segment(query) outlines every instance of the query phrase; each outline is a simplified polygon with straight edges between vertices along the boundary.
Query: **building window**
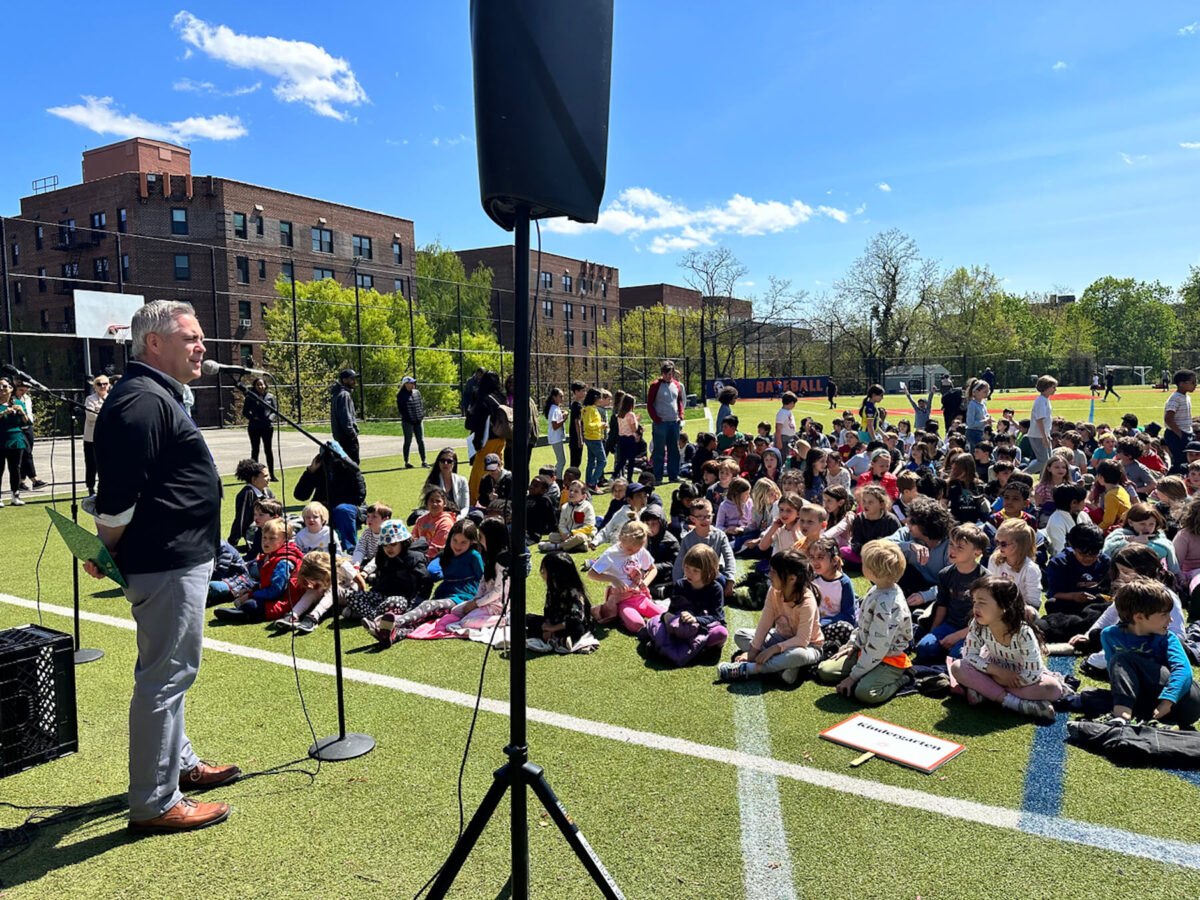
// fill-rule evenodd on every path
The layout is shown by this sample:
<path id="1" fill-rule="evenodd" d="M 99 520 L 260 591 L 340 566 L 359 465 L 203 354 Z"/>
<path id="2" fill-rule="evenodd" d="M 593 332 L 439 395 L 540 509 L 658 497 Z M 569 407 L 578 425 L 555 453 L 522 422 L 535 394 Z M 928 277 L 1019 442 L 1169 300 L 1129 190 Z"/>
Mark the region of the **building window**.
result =
<path id="1" fill-rule="evenodd" d="M 607 297 L 607 282 L 601 280 L 601 293 L 602 297 Z"/>
<path id="2" fill-rule="evenodd" d="M 243 213 L 234 212 L 233 215 L 234 238 L 247 239 L 247 228 L 246 215 Z"/>
<path id="3" fill-rule="evenodd" d="M 189 232 L 188 219 L 188 211 L 184 208 L 173 208 L 171 211 L 171 233 L 177 235 L 187 235 Z"/>
<path id="4" fill-rule="evenodd" d="M 22 292 L 22 284 L 19 280 L 14 282 L 13 288 L 14 286 L 13 302 L 16 304 L 21 304 L 23 299 Z"/>
<path id="5" fill-rule="evenodd" d="M 580 308 L 581 314 L 581 320 L 585 322 L 587 321 L 587 306 L 582 304 L 581 304 Z"/>
<path id="6" fill-rule="evenodd" d="M 260 215 L 255 218 L 256 224 L 256 232 L 257 236 L 264 236 L 264 222 L 263 217 Z"/>
<path id="7" fill-rule="evenodd" d="M 372 275 L 360 273 L 356 273 L 356 285 L 363 289 L 373 289 L 374 284 Z"/>
<path id="8" fill-rule="evenodd" d="M 282 221 L 279 223 L 280 231 L 280 246 L 293 247 L 293 231 L 291 222 Z"/>
<path id="9" fill-rule="evenodd" d="M 19 257 L 20 253 L 19 248 L 19 243 L 14 242 L 11 246 L 11 261 L 13 266 L 15 267 L 19 265 Z"/>
<path id="10" fill-rule="evenodd" d="M 120 208 L 116 211 L 118 216 L 117 223 L 117 229 L 119 233 L 127 233 L 127 210 L 124 208 Z"/>
<path id="11" fill-rule="evenodd" d="M 42 309 L 40 312 L 40 318 L 41 328 L 46 331 L 49 327 L 49 321 L 48 310 Z"/>
<path id="12" fill-rule="evenodd" d="M 268 304 L 264 302 L 260 304 L 260 311 L 261 321 L 266 324 L 267 318 L 268 308 Z"/>
<path id="13" fill-rule="evenodd" d="M 281 275 L 290 283 L 293 279 L 293 264 L 290 262 L 283 262 L 281 265 Z"/>
<path id="14" fill-rule="evenodd" d="M 318 281 L 325 279 L 334 279 L 334 270 L 314 267 L 313 272 L 313 280 Z"/>
<path id="15" fill-rule="evenodd" d="M 93 271 L 94 279 L 98 281 L 109 281 L 109 262 L 106 256 L 93 259 Z"/>
<path id="16" fill-rule="evenodd" d="M 68 219 L 59 221 L 59 243 L 63 245 L 70 245 L 73 239 L 75 230 L 75 219 Z"/>
<path id="17" fill-rule="evenodd" d="M 588 345 L 588 334 L 585 330 L 581 335 L 582 343 L 582 347 L 586 348 Z"/>
<path id="18" fill-rule="evenodd" d="M 313 252 L 333 253 L 333 243 L 332 230 L 322 228 L 314 227 L 311 229 L 312 239 L 312 248 Z"/>
<path id="19" fill-rule="evenodd" d="M 403 279 L 394 279 L 394 293 L 403 295 Z"/>
<path id="20" fill-rule="evenodd" d="M 190 280 L 190 256 L 187 254 L 174 254 L 174 274 L 175 280 L 182 281 Z"/>
<path id="21" fill-rule="evenodd" d="M 543 300 L 542 312 L 545 319 L 553 319 L 554 302 L 550 300 Z"/>
<path id="22" fill-rule="evenodd" d="M 562 290 L 569 293 L 572 291 L 573 281 L 571 276 L 565 273 L 562 277 Z"/>
<path id="23" fill-rule="evenodd" d="M 249 261 L 248 257 L 236 257 L 237 278 L 238 283 L 249 284 Z"/>
<path id="24" fill-rule="evenodd" d="M 607 308 L 601 307 L 601 315 L 602 323 L 607 325 L 608 317 Z"/>
<path id="25" fill-rule="evenodd" d="M 46 282 L 45 278 L 46 274 L 46 269 L 43 267 L 39 267 L 37 271 L 38 277 L 38 293 L 46 293 Z"/>
<path id="26" fill-rule="evenodd" d="M 574 332 L 571 328 L 564 331 L 565 345 L 568 349 L 573 348 L 574 344 Z"/>
<path id="27" fill-rule="evenodd" d="M 258 276 L 260 280 L 265 280 L 267 275 L 266 268 L 266 264 L 265 260 L 261 259 L 258 262 Z"/>
<path id="28" fill-rule="evenodd" d="M 249 368 L 254 366 L 253 346 L 248 344 L 241 344 L 239 346 L 241 366 Z"/>
<path id="29" fill-rule="evenodd" d="M 238 300 L 238 317 L 240 321 L 250 320 L 252 315 L 252 306 L 250 301 L 244 300 Z"/>
<path id="30" fill-rule="evenodd" d="M 92 228 L 97 229 L 102 229 L 106 228 L 106 212 L 97 212 L 91 214 L 90 219 Z"/>
<path id="31" fill-rule="evenodd" d="M 352 235 L 352 249 L 353 255 L 368 260 L 373 259 L 373 251 L 371 238 L 358 235 Z"/>
<path id="32" fill-rule="evenodd" d="M 573 311 L 574 311 L 572 303 L 567 302 L 563 304 L 564 320 L 570 321 L 573 317 Z"/>
<path id="33" fill-rule="evenodd" d="M 395 265 L 401 265 L 403 261 L 402 243 L 397 242 L 393 242 L 392 247 L 393 256 Z"/>
<path id="34" fill-rule="evenodd" d="M 71 278 L 78 277 L 78 263 L 67 263 L 62 265 L 62 275 L 67 278 Z"/>
<path id="35" fill-rule="evenodd" d="M 552 290 L 552 274 L 549 272 L 540 272 L 540 282 L 542 288 L 548 291 Z"/>

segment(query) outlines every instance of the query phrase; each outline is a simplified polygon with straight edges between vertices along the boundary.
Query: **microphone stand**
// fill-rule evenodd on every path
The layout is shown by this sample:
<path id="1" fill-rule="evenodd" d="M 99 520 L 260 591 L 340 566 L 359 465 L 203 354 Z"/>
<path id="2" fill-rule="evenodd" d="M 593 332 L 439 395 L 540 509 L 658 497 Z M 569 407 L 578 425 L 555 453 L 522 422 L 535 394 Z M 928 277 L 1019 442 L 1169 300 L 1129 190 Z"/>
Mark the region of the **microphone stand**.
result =
<path id="1" fill-rule="evenodd" d="M 337 555 L 338 548 L 337 533 L 331 518 L 330 527 L 331 586 L 335 655 L 335 676 L 338 717 L 338 734 L 320 739 L 309 748 L 309 756 L 325 762 L 342 761 L 360 757 L 375 748 L 375 741 L 370 735 L 346 731 L 341 633 L 341 611 L 338 598 Z M 330 441 L 323 441 L 259 397 L 258 401 L 269 410 L 319 447 L 322 464 L 327 480 L 329 500 L 333 498 L 333 465 L 340 464 L 359 472 L 359 466 L 334 450 Z M 233 379 L 234 386 L 245 398 L 249 391 L 238 379 Z"/>
<path id="2" fill-rule="evenodd" d="M 78 499 L 76 445 L 76 425 L 75 410 L 82 411 L 86 417 L 87 411 L 84 405 L 66 396 L 55 393 L 39 383 L 33 382 L 29 386 L 34 392 L 56 400 L 56 411 L 67 409 L 70 428 L 71 510 L 72 521 L 77 525 L 79 504 Z M 81 643 L 80 620 L 80 594 L 79 561 L 72 555 L 73 579 L 74 661 L 77 666 L 101 659 L 104 655 L 103 650 L 92 648 L 83 648 Z M 53 484 L 50 489 L 53 494 Z"/>

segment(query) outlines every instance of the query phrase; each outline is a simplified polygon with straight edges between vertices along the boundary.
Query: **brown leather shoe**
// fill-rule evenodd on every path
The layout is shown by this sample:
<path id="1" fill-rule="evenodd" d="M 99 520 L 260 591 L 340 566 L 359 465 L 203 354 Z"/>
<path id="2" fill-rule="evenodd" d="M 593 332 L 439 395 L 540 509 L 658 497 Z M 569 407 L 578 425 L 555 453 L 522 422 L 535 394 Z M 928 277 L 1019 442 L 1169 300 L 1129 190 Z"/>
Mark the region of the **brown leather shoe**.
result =
<path id="1" fill-rule="evenodd" d="M 129 821 L 127 828 L 130 833 L 147 835 L 152 834 L 174 833 L 203 828 L 220 823 L 228 817 L 230 810 L 227 803 L 205 803 L 189 798 L 183 798 L 165 813 L 155 818 L 142 821 Z"/>
<path id="2" fill-rule="evenodd" d="M 242 770 L 237 765 L 213 766 L 201 760 L 197 766 L 189 771 L 181 771 L 179 781 L 180 790 L 203 790 L 227 784 L 233 782 L 242 774 Z"/>

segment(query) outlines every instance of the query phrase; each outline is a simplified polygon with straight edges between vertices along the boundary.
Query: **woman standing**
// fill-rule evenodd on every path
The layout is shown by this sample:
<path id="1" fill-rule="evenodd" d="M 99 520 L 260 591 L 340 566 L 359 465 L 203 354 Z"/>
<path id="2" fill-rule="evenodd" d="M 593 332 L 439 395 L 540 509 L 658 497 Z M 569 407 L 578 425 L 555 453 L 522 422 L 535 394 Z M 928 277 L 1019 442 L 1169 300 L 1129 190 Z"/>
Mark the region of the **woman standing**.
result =
<path id="1" fill-rule="evenodd" d="M 503 458 L 507 444 L 507 438 L 492 435 L 493 424 L 500 407 L 506 405 L 506 396 L 502 393 L 499 377 L 494 371 L 487 371 L 481 379 L 471 408 L 466 415 L 466 425 L 472 433 L 476 451 L 469 480 L 470 498 L 473 504 L 478 495 L 478 488 L 485 471 L 485 460 L 490 453 Z"/>
<path id="2" fill-rule="evenodd" d="M 25 502 L 20 498 L 21 480 L 21 463 L 26 447 L 26 440 L 23 429 L 27 420 L 23 408 L 14 402 L 12 383 L 6 378 L 0 378 L 0 477 L 7 462 L 9 472 L 9 480 L 12 493 L 12 505 L 23 506 Z M 4 505 L 0 499 L 0 506 Z"/>
<path id="3" fill-rule="evenodd" d="M 277 406 L 274 395 L 268 392 L 265 380 L 260 377 L 254 380 L 251 390 L 246 396 L 243 407 L 243 413 L 248 423 L 247 428 L 251 444 L 251 458 L 257 463 L 259 456 L 259 446 L 261 441 L 264 449 L 270 481 L 276 481 L 274 473 L 273 437 L 275 416 L 271 410 Z"/>
<path id="4" fill-rule="evenodd" d="M 441 488 L 445 494 L 459 510 L 459 517 L 465 516 L 470 507 L 470 488 L 466 478 L 457 473 L 458 458 L 456 452 L 451 448 L 443 448 L 437 455 L 433 468 L 426 481 L 426 485 L 433 485 Z"/>
<path id="5" fill-rule="evenodd" d="M 414 467 L 409 463 L 409 455 L 412 441 L 415 436 L 422 468 L 427 468 L 423 429 L 423 420 L 425 416 L 422 397 L 416 386 L 416 379 L 411 376 L 404 376 L 396 399 L 398 411 L 401 421 L 404 439 L 403 450 L 405 469 Z"/>
<path id="6" fill-rule="evenodd" d="M 96 477 L 96 464 L 94 444 L 94 430 L 98 414 L 109 394 L 111 383 L 109 376 L 101 374 L 94 377 L 92 384 L 94 390 L 85 400 L 86 415 L 83 432 L 83 446 L 85 466 L 85 481 L 89 495 L 95 495 Z"/>

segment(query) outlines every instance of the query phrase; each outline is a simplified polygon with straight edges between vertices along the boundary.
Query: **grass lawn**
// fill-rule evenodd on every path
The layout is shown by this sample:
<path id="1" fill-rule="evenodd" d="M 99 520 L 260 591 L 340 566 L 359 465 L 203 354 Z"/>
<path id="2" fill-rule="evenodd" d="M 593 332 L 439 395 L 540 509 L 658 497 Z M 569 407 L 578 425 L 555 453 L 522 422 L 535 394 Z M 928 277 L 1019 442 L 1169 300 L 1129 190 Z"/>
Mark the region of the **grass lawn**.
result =
<path id="1" fill-rule="evenodd" d="M 127 841 L 122 811 L 52 818 L 15 857 L 0 843 L 0 896 L 6 898 L 81 897 L 411 897 L 440 862 L 458 830 L 455 784 L 471 710 L 379 684 L 346 681 L 348 727 L 374 735 L 378 748 L 356 761 L 324 765 L 314 781 L 299 772 L 264 774 L 213 793 L 235 807 L 228 823 L 196 834 Z M 747 895 L 742 816 L 738 770 L 727 762 L 650 747 L 635 734 L 619 740 L 605 725 L 691 741 L 724 753 L 740 747 L 734 711 L 747 701 L 744 688 L 717 685 L 711 665 L 672 670 L 645 661 L 628 635 L 606 630 L 592 656 L 535 658 L 529 662 L 529 707 L 588 721 L 530 725 L 532 755 L 629 898 L 735 898 Z M 1181 866 L 1074 844 L 890 804 L 779 776 L 779 803 L 795 895 L 856 898 L 1200 897 L 1200 873 Z M 766 682 L 762 694 L 770 757 L 818 772 L 921 793 L 947 805 L 966 800 L 1019 811 L 1048 801 L 1028 784 L 1027 773 L 1049 771 L 1062 783 L 1051 804 L 1073 819 L 1188 843 L 1200 832 L 1200 797 L 1196 784 L 1173 773 L 1123 770 L 1068 746 L 1062 763 L 1061 736 L 1000 711 L 908 696 L 875 712 L 882 719 L 960 740 L 969 750 L 929 777 L 876 759 L 859 769 L 847 768 L 855 752 L 821 741 L 817 734 L 858 709 L 819 685 Z M 291 666 L 207 648 L 200 677 L 189 695 L 189 734 L 202 756 L 258 772 L 302 758 L 311 740 L 297 697 Z M 3 779 L 0 799 L 15 804 L 79 804 L 123 796 L 126 785 L 127 711 L 135 647 L 131 630 L 84 621 L 83 643 L 106 650 L 105 659 L 77 669 L 81 752 Z M 406 642 L 379 653 L 362 628 L 343 632 L 347 668 L 475 695 L 484 647 L 464 641 Z M 47 520 L 43 500 L 0 511 L 11 564 L 0 571 L 0 593 L 33 599 L 40 574 L 43 603 L 71 606 L 71 568 L 65 546 L 53 535 L 38 566 Z M 597 896 L 541 809 L 530 804 L 534 896 L 547 899 Z M 452 896 L 489 899 L 499 894 L 507 869 L 506 831 L 499 822 L 488 829 Z M 508 734 L 504 716 L 481 712 L 463 787 L 468 816 L 485 790 Z M 369 499 L 388 500 L 402 515 L 415 496 L 424 472 L 396 470 L 396 457 L 367 460 Z M 318 737 L 337 728 L 332 678 L 304 670 L 300 679 Z M 209 618 L 207 638 L 288 656 L 292 642 L 259 626 L 221 626 Z M 84 610 L 128 620 L 128 605 L 112 585 L 82 578 Z M 294 642 L 299 659 L 332 662 L 332 633 L 324 626 Z M 484 680 L 484 697 L 505 701 L 509 661 L 493 653 Z M 36 620 L 36 612 L 0 601 L 0 629 Z M 536 550 L 528 599 L 533 612 L 545 602 Z M 1159 396 L 1133 391 L 1117 410 L 1158 404 Z M 0 828 L 16 827 L 27 814 L 0 806 Z M 753 626 L 756 614 L 731 609 L 731 627 Z M 45 625 L 69 632 L 69 619 L 46 612 Z M 553 458 L 544 447 L 534 455 L 535 466 Z M 738 406 L 774 410 L 773 401 Z M 226 525 L 234 491 L 226 489 Z"/>
<path id="2" fill-rule="evenodd" d="M 464 420 L 460 418 L 430 418 L 423 421 L 425 437 L 464 439 Z M 401 436 L 403 432 L 399 421 L 368 421 L 359 423 L 360 434 Z M 704 418 L 703 409 L 697 407 L 685 410 L 685 420 L 700 420 Z M 546 418 L 542 415 L 539 419 L 539 433 L 545 436 L 547 429 Z M 644 421 L 648 425 L 648 418 Z"/>

